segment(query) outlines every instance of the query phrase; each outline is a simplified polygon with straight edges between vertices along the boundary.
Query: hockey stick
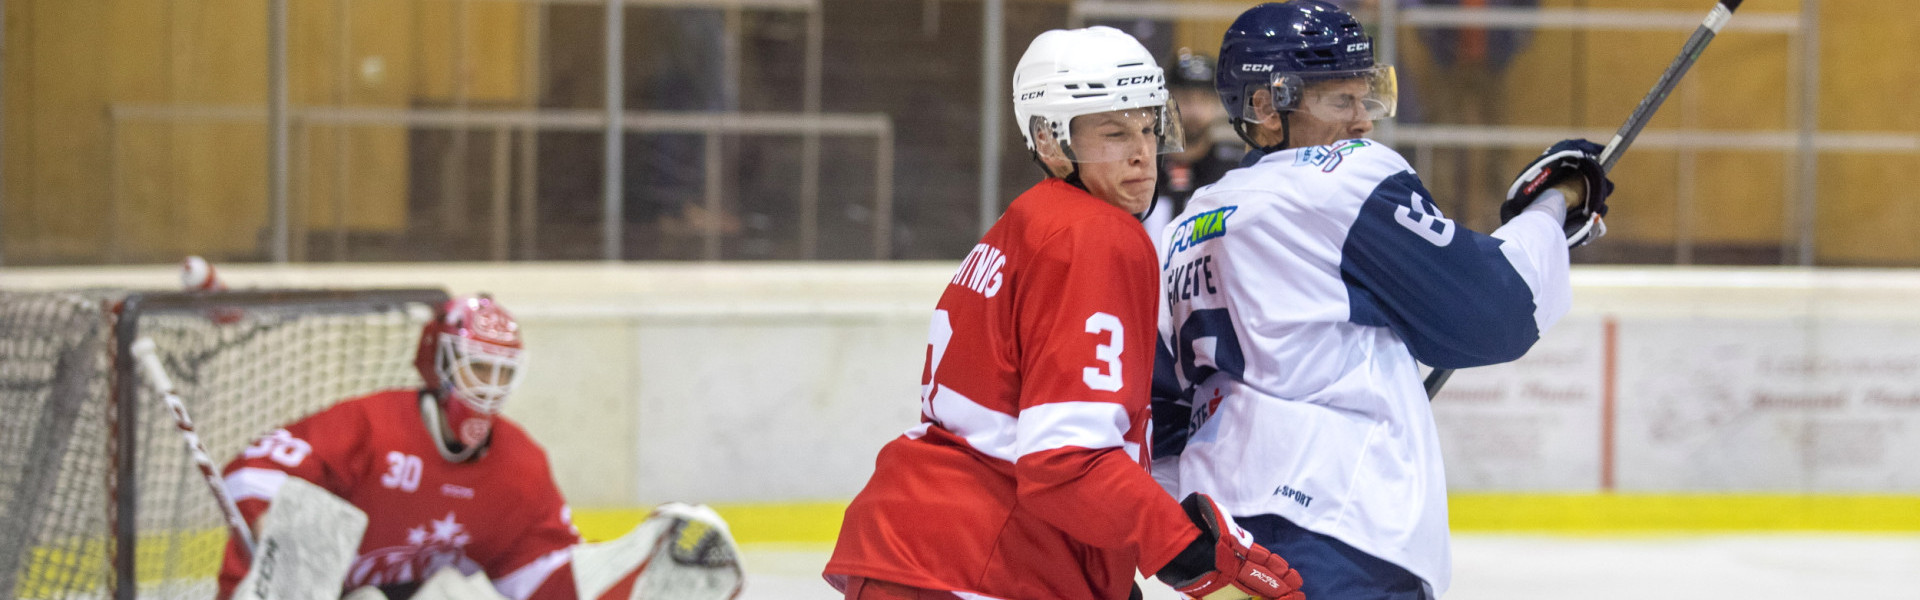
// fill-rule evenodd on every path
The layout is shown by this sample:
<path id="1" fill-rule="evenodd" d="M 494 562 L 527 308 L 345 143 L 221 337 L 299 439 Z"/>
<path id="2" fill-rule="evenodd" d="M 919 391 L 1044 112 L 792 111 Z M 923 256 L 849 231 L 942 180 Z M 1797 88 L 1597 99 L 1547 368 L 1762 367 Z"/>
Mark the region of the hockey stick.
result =
<path id="1" fill-rule="evenodd" d="M 1709 44 L 1730 19 L 1743 0 L 1717 0 L 1716 4 L 1683 46 L 1679 54 L 1662 74 L 1651 91 L 1643 98 L 1617 132 L 1600 156 L 1603 171 L 1609 173 L 1625 151 L 1629 147 Z M 1453 373 L 1454 369 L 1436 369 L 1424 380 L 1425 389 L 1430 400 L 1434 398 Z M 1594 226 L 1591 219 L 1586 227 Z"/>
<path id="2" fill-rule="evenodd" d="M 232 533 L 240 539 L 250 558 L 255 551 L 255 541 L 252 531 L 243 518 L 197 433 L 194 425 L 182 400 L 175 392 L 171 380 L 157 356 L 155 343 L 149 338 L 142 337 L 131 344 L 131 351 L 141 368 L 149 385 L 163 397 L 191 455 L 222 512 Z"/>

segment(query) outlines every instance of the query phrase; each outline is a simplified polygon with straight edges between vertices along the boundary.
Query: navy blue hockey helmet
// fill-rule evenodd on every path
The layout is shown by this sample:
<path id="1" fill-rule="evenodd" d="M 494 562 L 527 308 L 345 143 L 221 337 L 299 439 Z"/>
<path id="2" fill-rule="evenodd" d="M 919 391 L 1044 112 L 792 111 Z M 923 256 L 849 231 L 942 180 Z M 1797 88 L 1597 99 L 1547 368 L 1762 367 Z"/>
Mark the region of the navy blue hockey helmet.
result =
<path id="1" fill-rule="evenodd" d="M 1214 86 L 1230 118 L 1239 121 L 1258 121 L 1252 110 L 1252 97 L 1258 90 L 1271 87 L 1275 93 L 1275 108 L 1282 111 L 1298 110 L 1308 83 L 1322 80 L 1368 78 L 1371 84 L 1365 103 L 1369 119 L 1391 118 L 1398 97 L 1392 66 L 1375 65 L 1372 40 L 1354 17 L 1332 4 L 1319 0 L 1291 0 L 1255 6 L 1242 13 L 1226 31 L 1219 55 Z"/>

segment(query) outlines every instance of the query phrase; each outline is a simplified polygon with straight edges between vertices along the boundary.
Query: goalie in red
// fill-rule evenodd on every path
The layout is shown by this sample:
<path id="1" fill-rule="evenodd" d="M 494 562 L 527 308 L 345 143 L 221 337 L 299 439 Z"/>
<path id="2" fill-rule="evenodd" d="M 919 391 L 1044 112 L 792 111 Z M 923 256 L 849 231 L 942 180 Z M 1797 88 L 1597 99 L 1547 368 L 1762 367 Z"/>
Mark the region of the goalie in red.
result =
<path id="1" fill-rule="evenodd" d="M 369 522 L 342 589 L 377 587 L 391 597 L 406 597 L 441 568 L 453 568 L 465 575 L 483 571 L 501 595 L 515 600 L 576 598 L 570 549 L 580 542 L 543 450 L 518 426 L 499 413 L 520 380 L 523 348 L 516 321 L 489 296 L 456 298 L 443 305 L 423 331 L 415 361 L 427 387 L 384 391 L 348 400 L 262 437 L 225 468 L 225 481 L 246 520 L 254 526 L 290 475 L 316 484 L 365 512 Z M 229 598 L 252 563 L 238 540 L 230 540 L 219 579 L 221 598 Z"/>

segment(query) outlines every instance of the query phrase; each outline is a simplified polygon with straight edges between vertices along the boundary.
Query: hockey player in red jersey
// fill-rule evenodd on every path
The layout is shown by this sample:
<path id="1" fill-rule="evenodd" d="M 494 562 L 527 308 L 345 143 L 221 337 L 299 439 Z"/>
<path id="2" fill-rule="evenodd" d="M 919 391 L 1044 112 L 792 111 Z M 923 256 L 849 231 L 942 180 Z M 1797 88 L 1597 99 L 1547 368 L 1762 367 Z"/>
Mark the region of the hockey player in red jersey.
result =
<path id="1" fill-rule="evenodd" d="M 1028 600 L 1128 599 L 1136 570 L 1159 578 L 1194 598 L 1298 598 L 1299 578 L 1282 559 L 1245 540 L 1207 497 L 1198 494 L 1178 503 L 1157 486 L 1143 466 L 1159 289 L 1154 248 L 1134 215 L 1145 211 L 1154 192 L 1156 155 L 1176 150 L 1182 137 L 1156 61 L 1135 39 L 1109 27 L 1046 32 L 1034 40 L 1014 72 L 1015 119 L 1049 177 L 1016 199 L 960 266 L 934 311 L 920 399 L 922 422 L 880 450 L 874 475 L 849 508 L 825 577 L 850 599 L 945 598 Z"/>
<path id="2" fill-rule="evenodd" d="M 345 401 L 262 437 L 226 468 L 225 481 L 250 525 L 256 523 L 289 475 L 325 488 L 368 514 L 368 525 L 343 589 L 377 586 L 391 597 L 406 597 L 438 569 L 451 567 L 465 574 L 483 571 L 502 595 L 515 600 L 576 598 L 568 550 L 580 541 L 542 450 L 520 427 L 498 414 L 519 380 L 523 348 L 515 320 L 490 297 L 457 298 L 444 304 L 423 331 L 415 361 L 427 387 L 384 391 Z M 237 541 L 230 541 L 220 575 L 220 598 L 228 598 L 249 567 L 249 557 Z"/>

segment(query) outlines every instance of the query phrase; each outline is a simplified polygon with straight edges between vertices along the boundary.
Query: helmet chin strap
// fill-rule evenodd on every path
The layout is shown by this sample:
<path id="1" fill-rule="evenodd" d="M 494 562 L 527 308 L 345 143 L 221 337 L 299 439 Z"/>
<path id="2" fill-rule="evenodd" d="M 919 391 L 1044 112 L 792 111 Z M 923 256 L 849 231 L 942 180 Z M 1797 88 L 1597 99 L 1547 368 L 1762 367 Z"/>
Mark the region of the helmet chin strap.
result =
<path id="1" fill-rule="evenodd" d="M 1290 126 L 1289 111 L 1284 111 L 1279 114 L 1281 121 L 1282 140 L 1277 144 L 1268 146 L 1262 146 L 1255 140 L 1255 136 L 1249 131 L 1248 121 L 1240 120 L 1234 120 L 1233 128 L 1240 138 L 1250 146 L 1263 153 L 1269 154 L 1287 149 L 1290 142 Z"/>
<path id="2" fill-rule="evenodd" d="M 423 422 L 435 447 L 444 459 L 454 463 L 464 462 L 480 454 L 488 444 L 484 443 L 472 446 L 464 446 L 456 440 L 446 439 L 443 431 L 448 428 L 445 415 L 441 409 L 436 395 L 431 389 L 420 393 L 420 409 Z"/>

